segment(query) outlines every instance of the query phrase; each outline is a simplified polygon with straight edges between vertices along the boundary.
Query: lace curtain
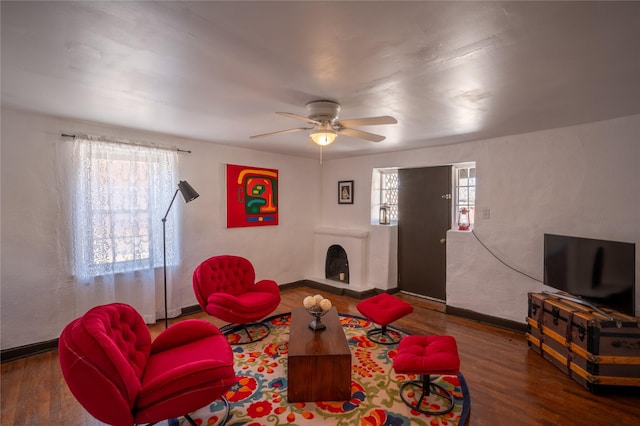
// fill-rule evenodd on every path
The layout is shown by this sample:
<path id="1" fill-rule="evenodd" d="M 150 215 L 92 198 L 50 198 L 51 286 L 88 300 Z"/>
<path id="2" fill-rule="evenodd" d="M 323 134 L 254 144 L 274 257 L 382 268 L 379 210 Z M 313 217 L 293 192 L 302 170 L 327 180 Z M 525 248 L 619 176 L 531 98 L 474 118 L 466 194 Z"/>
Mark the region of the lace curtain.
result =
<path id="1" fill-rule="evenodd" d="M 133 305 L 149 324 L 164 316 L 164 295 L 162 220 L 177 187 L 177 152 L 166 149 L 113 142 L 87 137 L 75 137 L 73 144 L 72 161 L 73 179 L 71 227 L 73 236 L 71 261 L 76 282 L 76 309 L 78 316 L 94 306 L 117 301 Z M 179 259 L 178 229 L 180 208 L 175 204 L 166 221 L 166 237 L 167 270 L 169 317 L 179 314 L 179 307 L 172 307 L 173 293 L 171 283 L 175 265 Z"/>

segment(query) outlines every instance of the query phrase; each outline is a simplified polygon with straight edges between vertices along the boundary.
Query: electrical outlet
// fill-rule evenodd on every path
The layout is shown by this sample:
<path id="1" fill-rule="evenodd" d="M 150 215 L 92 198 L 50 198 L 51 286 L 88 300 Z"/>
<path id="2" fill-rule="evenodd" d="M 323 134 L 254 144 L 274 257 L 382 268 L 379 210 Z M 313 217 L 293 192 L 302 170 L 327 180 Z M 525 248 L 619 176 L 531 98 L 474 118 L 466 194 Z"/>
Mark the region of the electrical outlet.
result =
<path id="1" fill-rule="evenodd" d="M 482 219 L 490 219 L 490 210 L 489 208 L 486 208 L 482 209 Z"/>

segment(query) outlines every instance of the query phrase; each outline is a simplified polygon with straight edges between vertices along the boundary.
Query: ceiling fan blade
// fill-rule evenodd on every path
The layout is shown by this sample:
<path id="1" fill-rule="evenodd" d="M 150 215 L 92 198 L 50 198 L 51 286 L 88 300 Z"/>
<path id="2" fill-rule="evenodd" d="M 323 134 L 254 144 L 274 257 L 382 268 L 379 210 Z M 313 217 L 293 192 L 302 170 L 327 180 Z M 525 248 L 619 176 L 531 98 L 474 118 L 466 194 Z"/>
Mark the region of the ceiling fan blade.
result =
<path id="1" fill-rule="evenodd" d="M 339 122 L 341 126 L 348 127 L 354 127 L 374 125 L 397 124 L 397 120 L 393 117 L 389 116 L 379 116 L 377 117 L 360 118 L 354 119 L 340 120 Z"/>
<path id="2" fill-rule="evenodd" d="M 350 128 L 343 128 L 339 130 L 338 129 L 338 133 L 366 140 L 373 142 L 380 142 L 382 141 L 387 137 L 379 135 L 359 130 Z"/>
<path id="3" fill-rule="evenodd" d="M 266 137 L 271 136 L 279 134 L 282 134 L 294 132 L 307 130 L 311 130 L 313 128 L 293 128 L 295 129 L 291 129 L 273 132 L 261 134 L 250 136 L 250 140 L 251 139 Z"/>
<path id="4" fill-rule="evenodd" d="M 319 125 L 322 123 L 321 122 L 296 114 L 292 113 L 282 112 L 277 112 L 277 114 L 307 122 L 311 124 Z"/>

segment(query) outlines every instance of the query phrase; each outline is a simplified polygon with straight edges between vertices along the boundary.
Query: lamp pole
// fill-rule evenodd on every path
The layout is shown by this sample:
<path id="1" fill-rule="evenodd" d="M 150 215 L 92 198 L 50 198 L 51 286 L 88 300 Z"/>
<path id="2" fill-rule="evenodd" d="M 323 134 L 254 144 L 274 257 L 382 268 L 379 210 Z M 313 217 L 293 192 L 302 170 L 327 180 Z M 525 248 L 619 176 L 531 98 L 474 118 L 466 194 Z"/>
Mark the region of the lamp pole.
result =
<path id="1" fill-rule="evenodd" d="M 166 220 L 171 208 L 178 193 L 181 192 L 184 198 L 186 203 L 188 203 L 198 197 L 199 195 L 191 185 L 186 181 L 180 181 L 167 210 L 162 220 L 163 228 L 163 262 L 164 284 L 164 311 L 165 329 L 168 329 L 168 313 L 167 290 L 167 273 L 166 250 Z"/>

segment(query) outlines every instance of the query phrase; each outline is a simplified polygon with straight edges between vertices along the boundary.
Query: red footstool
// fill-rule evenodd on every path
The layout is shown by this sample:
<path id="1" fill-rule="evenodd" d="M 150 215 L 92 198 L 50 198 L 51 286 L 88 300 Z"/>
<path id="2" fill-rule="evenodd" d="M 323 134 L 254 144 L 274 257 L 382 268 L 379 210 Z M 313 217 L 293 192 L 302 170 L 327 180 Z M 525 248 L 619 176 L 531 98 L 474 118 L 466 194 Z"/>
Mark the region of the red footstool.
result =
<path id="1" fill-rule="evenodd" d="M 452 410 L 454 406 L 454 400 L 453 395 L 439 385 L 431 382 L 430 375 L 457 375 L 460 367 L 460 361 L 458 353 L 456 340 L 451 336 L 443 335 L 433 335 L 429 336 L 407 336 L 400 342 L 397 354 L 393 362 L 394 372 L 401 374 L 417 374 L 421 375 L 421 380 L 407 381 L 400 387 L 400 395 L 404 403 L 413 409 L 422 413 L 434 415 L 444 414 Z M 441 410 L 431 410 L 423 407 L 423 402 L 428 406 L 443 406 Z M 413 397 L 410 401 L 408 394 L 414 394 L 419 396 L 417 403 Z M 411 388 L 417 388 L 419 392 L 411 392 Z M 429 397 L 433 392 L 434 396 L 429 402 Z"/>
<path id="2" fill-rule="evenodd" d="M 371 330 L 366 334 L 370 340 L 380 344 L 390 345 L 398 343 L 402 338 L 401 334 L 393 330 L 387 330 L 387 326 L 391 323 L 413 312 L 413 307 L 409 304 L 397 298 L 386 293 L 381 293 L 357 304 L 357 308 L 361 314 L 371 321 L 382 326 Z"/>

